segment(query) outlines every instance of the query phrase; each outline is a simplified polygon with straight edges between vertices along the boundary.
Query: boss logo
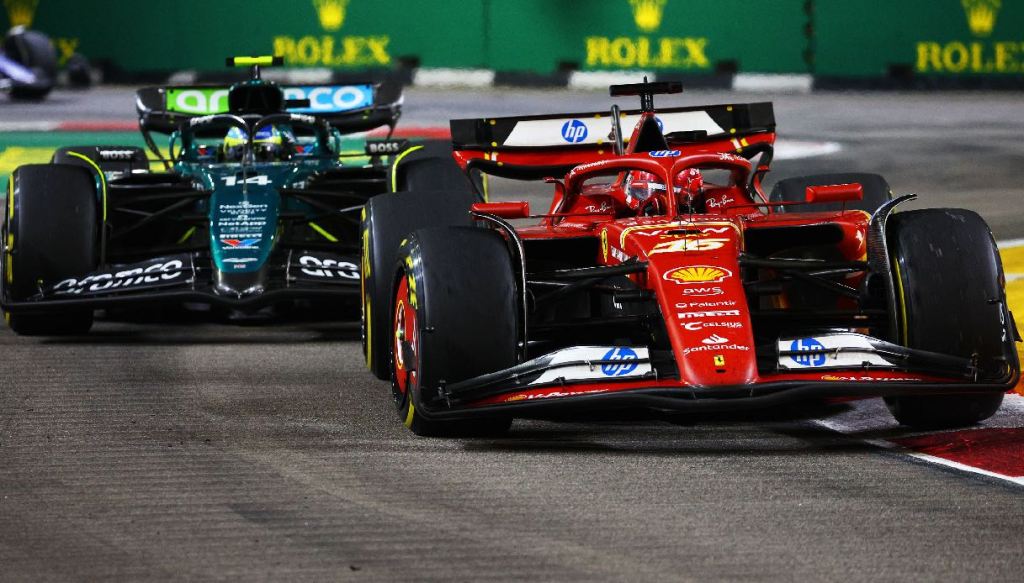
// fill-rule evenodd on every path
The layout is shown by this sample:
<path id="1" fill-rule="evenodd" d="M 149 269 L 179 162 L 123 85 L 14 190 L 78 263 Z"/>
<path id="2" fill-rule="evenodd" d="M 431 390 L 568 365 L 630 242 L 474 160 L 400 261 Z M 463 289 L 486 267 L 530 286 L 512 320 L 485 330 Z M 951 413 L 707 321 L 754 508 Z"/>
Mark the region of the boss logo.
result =
<path id="1" fill-rule="evenodd" d="M 99 150 L 99 155 L 101 159 L 108 161 L 129 161 L 135 158 L 136 152 L 135 150 Z"/>
<path id="2" fill-rule="evenodd" d="M 406 149 L 408 142 L 404 140 L 388 140 L 384 141 L 367 141 L 365 147 L 366 154 L 373 156 L 380 155 L 396 154 Z"/>

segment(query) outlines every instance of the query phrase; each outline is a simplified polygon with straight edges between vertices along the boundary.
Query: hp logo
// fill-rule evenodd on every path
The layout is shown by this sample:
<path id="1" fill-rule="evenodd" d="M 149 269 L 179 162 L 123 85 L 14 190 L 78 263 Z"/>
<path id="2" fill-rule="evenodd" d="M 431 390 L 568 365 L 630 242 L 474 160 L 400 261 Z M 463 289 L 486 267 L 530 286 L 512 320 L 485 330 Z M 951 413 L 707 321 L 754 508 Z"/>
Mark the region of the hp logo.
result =
<path id="1" fill-rule="evenodd" d="M 606 360 L 621 361 L 621 363 L 609 364 L 602 364 L 601 369 L 602 373 L 607 376 L 624 376 L 629 374 L 638 368 L 638 355 L 632 349 L 625 347 L 615 347 L 608 351 L 601 359 Z"/>
<path id="2" fill-rule="evenodd" d="M 826 354 L 823 352 L 791 355 L 791 359 L 798 365 L 810 367 L 818 367 L 824 365 L 826 361 Z M 823 344 L 814 338 L 795 339 L 791 344 L 790 350 L 794 352 L 800 352 L 823 351 L 825 348 Z"/>
<path id="3" fill-rule="evenodd" d="M 563 125 L 561 130 L 563 139 L 569 143 L 578 143 L 582 142 L 587 138 L 588 132 L 587 126 L 581 121 L 577 119 L 573 119 L 568 121 Z"/>

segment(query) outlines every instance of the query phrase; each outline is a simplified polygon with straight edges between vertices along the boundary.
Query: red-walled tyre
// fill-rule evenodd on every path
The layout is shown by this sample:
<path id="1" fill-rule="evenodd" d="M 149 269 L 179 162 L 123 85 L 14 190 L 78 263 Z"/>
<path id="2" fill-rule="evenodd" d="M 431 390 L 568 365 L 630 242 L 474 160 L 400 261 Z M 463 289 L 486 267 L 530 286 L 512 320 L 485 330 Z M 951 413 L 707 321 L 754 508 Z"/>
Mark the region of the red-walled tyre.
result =
<path id="1" fill-rule="evenodd" d="M 510 255 L 503 238 L 494 231 L 479 228 L 451 227 L 421 230 L 411 234 L 399 253 L 394 288 L 391 358 L 392 384 L 397 410 L 404 424 L 417 435 L 441 437 L 493 435 L 504 433 L 510 427 L 511 418 L 506 416 L 444 421 L 429 418 L 422 411 L 446 407 L 438 398 L 437 388 L 516 365 L 517 341 L 517 289 Z"/>

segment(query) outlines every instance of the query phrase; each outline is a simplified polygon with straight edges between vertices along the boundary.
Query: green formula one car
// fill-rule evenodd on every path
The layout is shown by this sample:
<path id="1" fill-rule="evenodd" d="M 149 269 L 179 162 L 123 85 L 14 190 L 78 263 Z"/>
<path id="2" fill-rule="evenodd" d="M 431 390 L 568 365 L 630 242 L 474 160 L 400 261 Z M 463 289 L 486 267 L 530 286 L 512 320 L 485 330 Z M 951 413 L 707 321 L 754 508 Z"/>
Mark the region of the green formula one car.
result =
<path id="1" fill-rule="evenodd" d="M 414 188 L 417 181 L 434 180 L 446 171 L 457 172 L 449 156 L 399 140 L 354 138 L 342 136 L 387 127 L 389 139 L 400 114 L 401 89 L 379 84 L 283 86 L 261 79 L 260 67 L 281 63 L 273 57 L 236 57 L 228 64 L 251 67 L 250 79 L 227 87 L 151 87 L 136 92 L 140 129 L 156 160 L 139 147 L 107 146 L 66 147 L 56 151 L 50 164 L 20 166 L 10 178 L 3 232 L 4 247 L 0 299 L 9 326 L 20 335 L 82 334 L 91 327 L 95 309 L 135 303 L 169 302 L 217 305 L 239 310 L 255 310 L 281 302 L 324 300 L 337 304 L 360 298 L 358 217 L 366 200 L 380 193 Z M 153 133 L 170 135 L 167 155 L 154 144 Z"/>

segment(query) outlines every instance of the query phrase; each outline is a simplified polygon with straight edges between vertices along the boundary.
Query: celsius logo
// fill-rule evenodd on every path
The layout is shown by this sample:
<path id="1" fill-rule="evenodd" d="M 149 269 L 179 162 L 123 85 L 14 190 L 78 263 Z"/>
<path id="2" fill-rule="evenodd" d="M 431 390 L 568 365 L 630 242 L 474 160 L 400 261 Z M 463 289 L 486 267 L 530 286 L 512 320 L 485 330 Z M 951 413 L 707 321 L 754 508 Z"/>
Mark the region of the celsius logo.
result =
<path id="1" fill-rule="evenodd" d="M 808 352 L 808 354 L 799 354 L 791 355 L 791 359 L 798 365 L 810 367 L 818 367 L 824 365 L 827 357 L 824 352 L 809 353 L 813 351 L 823 351 L 825 348 L 823 344 L 816 339 L 812 338 L 795 339 L 791 345 L 790 350 L 794 352 Z"/>
<path id="2" fill-rule="evenodd" d="M 588 133 L 587 126 L 581 121 L 577 119 L 573 119 L 566 122 L 562 127 L 561 133 L 564 140 L 570 143 L 579 143 L 584 141 L 587 137 Z"/>
<path id="3" fill-rule="evenodd" d="M 615 347 L 608 351 L 602 358 L 602 360 L 609 361 L 621 361 L 621 363 L 610 363 L 602 364 L 601 369 L 602 373 L 607 376 L 624 376 L 633 372 L 638 366 L 638 356 L 635 351 L 627 347 Z"/>

